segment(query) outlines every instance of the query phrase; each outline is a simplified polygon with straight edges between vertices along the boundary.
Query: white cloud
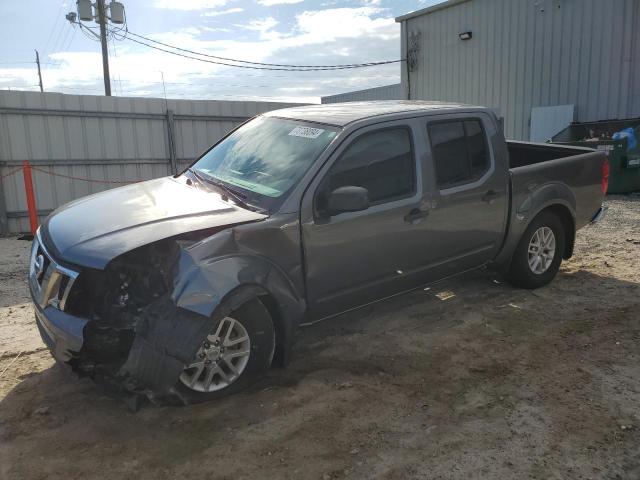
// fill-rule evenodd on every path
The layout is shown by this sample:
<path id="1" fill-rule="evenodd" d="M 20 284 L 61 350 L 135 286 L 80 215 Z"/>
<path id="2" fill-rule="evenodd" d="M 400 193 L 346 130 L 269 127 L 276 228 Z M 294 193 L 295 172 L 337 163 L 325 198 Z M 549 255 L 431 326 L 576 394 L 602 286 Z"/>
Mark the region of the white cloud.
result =
<path id="1" fill-rule="evenodd" d="M 255 18 L 242 25 L 226 23 L 220 27 L 227 33 L 220 35 L 221 29 L 205 26 L 176 28 L 172 31 L 146 35 L 162 42 L 205 53 L 256 62 L 315 65 L 366 62 L 400 58 L 399 27 L 387 10 L 373 7 L 354 8 L 333 8 L 300 12 L 290 24 L 280 23 L 273 17 Z M 174 56 L 126 41 L 116 42 L 118 54 L 110 57 L 113 92 L 127 96 L 163 96 L 160 70 L 163 74 L 168 98 L 191 98 L 258 99 L 297 101 L 316 101 L 319 96 L 399 82 L 400 64 L 354 70 L 323 72 L 295 72 L 236 69 Z M 102 72 L 100 52 L 95 50 L 53 53 L 45 58 L 61 61 L 60 68 L 44 68 L 45 90 L 98 94 L 102 92 Z M 35 86 L 33 69 L 0 69 L 0 86 Z"/>
<path id="2" fill-rule="evenodd" d="M 154 6 L 161 9 L 178 10 L 196 10 L 211 9 L 226 6 L 229 2 L 229 0 L 155 0 Z"/>
<path id="3" fill-rule="evenodd" d="M 399 31 L 393 18 L 371 18 L 376 14 L 381 13 L 381 9 L 370 7 L 363 7 L 359 8 L 339 8 L 315 11 L 305 11 L 296 17 L 298 29 L 310 36 L 313 40 L 319 43 L 322 38 L 326 41 L 338 38 L 354 38 L 364 36 L 372 36 L 387 39 L 399 37 Z"/>
<path id="4" fill-rule="evenodd" d="M 244 28 L 257 31 L 264 32 L 269 30 L 276 26 L 279 23 L 272 17 L 268 17 L 268 18 L 253 20 L 248 23 L 249 24 L 244 25 Z"/>
<path id="5" fill-rule="evenodd" d="M 215 33 L 231 33 L 234 31 L 230 28 L 222 27 L 203 27 L 203 31 Z"/>
<path id="6" fill-rule="evenodd" d="M 188 27 L 184 27 L 176 29 L 173 32 L 177 34 L 180 34 L 194 37 L 199 35 L 202 33 L 203 29 L 202 27 L 190 26 Z"/>
<path id="7" fill-rule="evenodd" d="M 246 24 L 240 25 L 235 25 L 236 27 L 259 32 L 259 37 L 261 41 L 270 41 L 279 39 L 287 36 L 288 35 L 273 31 L 273 28 L 277 26 L 279 22 L 272 17 L 268 17 L 266 18 L 253 20 Z"/>
<path id="8" fill-rule="evenodd" d="M 287 5 L 301 3 L 305 0 L 258 0 L 259 5 L 268 6 L 280 5 L 289 4 Z"/>
<path id="9" fill-rule="evenodd" d="M 243 12 L 245 10 L 242 8 L 237 8 L 231 8 L 224 10 L 220 10 L 208 11 L 202 14 L 204 16 L 209 17 L 213 17 L 230 14 Z"/>

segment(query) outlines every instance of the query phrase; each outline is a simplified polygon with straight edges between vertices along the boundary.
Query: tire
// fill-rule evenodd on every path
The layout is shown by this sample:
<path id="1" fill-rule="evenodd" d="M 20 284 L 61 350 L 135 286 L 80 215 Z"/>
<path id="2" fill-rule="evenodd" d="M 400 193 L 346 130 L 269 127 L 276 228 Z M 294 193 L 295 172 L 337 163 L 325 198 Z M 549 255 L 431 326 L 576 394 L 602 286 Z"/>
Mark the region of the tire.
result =
<path id="1" fill-rule="evenodd" d="M 210 332 L 203 341 L 192 364 L 184 370 L 175 386 L 175 393 L 183 404 L 198 403 L 223 397 L 245 389 L 261 377 L 271 364 L 275 349 L 275 332 L 271 315 L 259 299 L 251 299 L 232 312 L 220 318 L 214 318 Z M 208 373 L 215 371 L 212 379 L 207 386 Z M 231 335 L 225 343 L 226 332 L 232 331 Z M 198 374 L 201 364 L 208 361 L 208 365 L 202 365 L 202 371 Z M 239 355 L 247 350 L 249 355 Z M 246 334 L 248 341 L 242 340 Z M 225 307 L 218 310 L 226 311 Z"/>
<path id="2" fill-rule="evenodd" d="M 507 276 L 508 281 L 515 286 L 528 289 L 535 289 L 550 283 L 557 274 L 562 260 L 566 242 L 566 236 L 563 224 L 558 216 L 550 212 L 542 212 L 532 220 L 523 235 L 515 250 Z M 551 244 L 549 232 L 553 235 L 553 253 L 552 260 L 549 248 Z M 547 242 L 541 241 L 542 237 L 546 237 Z"/>

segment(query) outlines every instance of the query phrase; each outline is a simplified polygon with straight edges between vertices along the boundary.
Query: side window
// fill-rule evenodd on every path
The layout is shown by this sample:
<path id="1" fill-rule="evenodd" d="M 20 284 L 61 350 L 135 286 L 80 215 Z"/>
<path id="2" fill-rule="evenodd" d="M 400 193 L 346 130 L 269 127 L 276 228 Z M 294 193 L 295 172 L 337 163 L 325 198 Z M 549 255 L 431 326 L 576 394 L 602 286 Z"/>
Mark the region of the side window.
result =
<path id="1" fill-rule="evenodd" d="M 436 172 L 437 185 L 439 189 L 444 189 L 478 180 L 489 169 L 490 159 L 484 131 L 479 120 L 461 120 L 433 123 L 428 125 L 428 130 Z"/>
<path id="2" fill-rule="evenodd" d="M 415 164 L 410 133 L 408 128 L 401 127 L 382 130 L 365 134 L 359 137 L 348 146 L 331 168 L 321 186 L 317 201 L 317 208 L 321 211 L 325 210 L 326 201 L 331 191 L 343 186 L 358 186 L 366 188 L 369 193 L 370 204 L 382 203 L 411 195 L 415 190 Z"/>

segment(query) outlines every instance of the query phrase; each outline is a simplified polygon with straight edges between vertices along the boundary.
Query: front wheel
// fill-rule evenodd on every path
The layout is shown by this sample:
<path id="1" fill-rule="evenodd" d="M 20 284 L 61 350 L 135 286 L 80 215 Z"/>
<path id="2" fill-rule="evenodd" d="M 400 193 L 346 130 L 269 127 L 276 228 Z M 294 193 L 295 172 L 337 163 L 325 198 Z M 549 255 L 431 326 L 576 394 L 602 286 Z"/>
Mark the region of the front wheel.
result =
<path id="1" fill-rule="evenodd" d="M 564 227 L 558 216 L 550 212 L 543 212 L 532 221 L 523 235 L 514 253 L 508 274 L 508 281 L 514 285 L 522 288 L 533 289 L 541 287 L 549 283 L 556 275 L 559 269 L 565 247 L 565 234 Z"/>
<path id="2" fill-rule="evenodd" d="M 275 348 L 275 332 L 271 316 L 268 311 L 258 299 L 253 299 L 214 323 L 210 333 L 203 339 L 194 359 L 185 367 L 176 386 L 182 399 L 189 403 L 196 403 L 232 394 L 248 386 L 260 377 L 270 366 Z"/>

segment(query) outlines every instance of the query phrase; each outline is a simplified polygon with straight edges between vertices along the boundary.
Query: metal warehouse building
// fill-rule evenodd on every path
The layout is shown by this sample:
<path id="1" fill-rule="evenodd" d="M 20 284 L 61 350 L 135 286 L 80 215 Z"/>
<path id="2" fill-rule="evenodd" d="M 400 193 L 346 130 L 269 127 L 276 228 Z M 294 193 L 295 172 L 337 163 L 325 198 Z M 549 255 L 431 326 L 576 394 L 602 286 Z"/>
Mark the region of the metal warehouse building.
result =
<path id="1" fill-rule="evenodd" d="M 451 0 L 395 19 L 401 23 L 402 55 L 407 61 L 401 72 L 403 98 L 455 101 L 496 107 L 504 118 L 505 135 L 510 138 L 545 140 L 571 122 L 640 117 L 640 0 Z"/>
<path id="2" fill-rule="evenodd" d="M 339 94 L 321 97 L 321 104 L 334 103 L 373 100 L 396 100 L 403 99 L 402 95 L 401 84 L 395 84 L 355 91 Z"/>

